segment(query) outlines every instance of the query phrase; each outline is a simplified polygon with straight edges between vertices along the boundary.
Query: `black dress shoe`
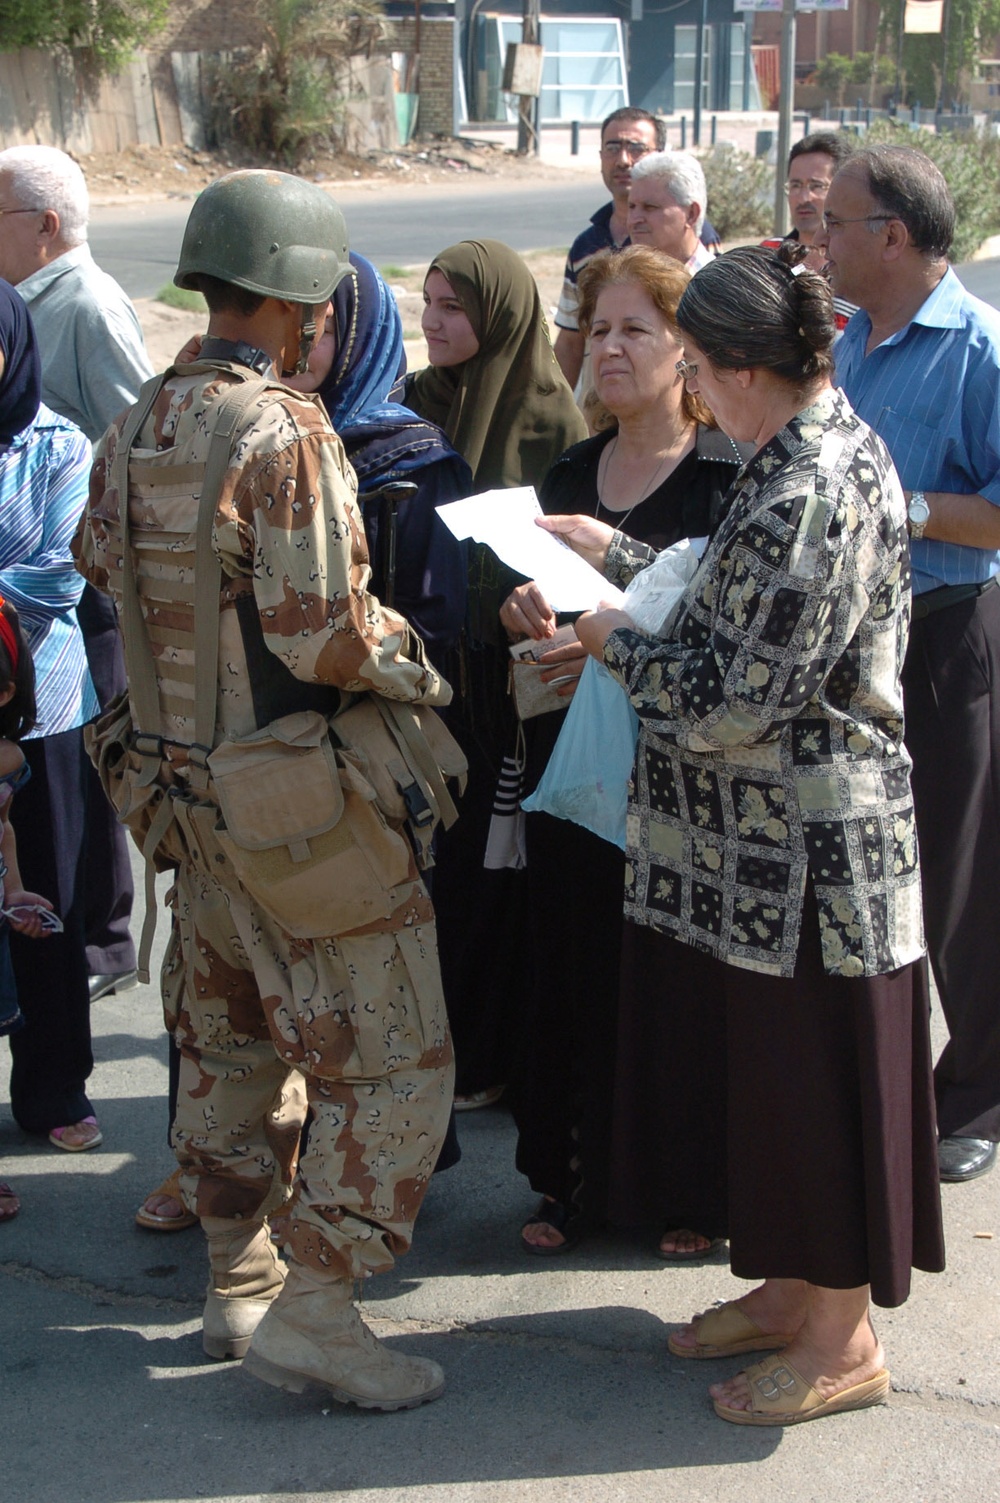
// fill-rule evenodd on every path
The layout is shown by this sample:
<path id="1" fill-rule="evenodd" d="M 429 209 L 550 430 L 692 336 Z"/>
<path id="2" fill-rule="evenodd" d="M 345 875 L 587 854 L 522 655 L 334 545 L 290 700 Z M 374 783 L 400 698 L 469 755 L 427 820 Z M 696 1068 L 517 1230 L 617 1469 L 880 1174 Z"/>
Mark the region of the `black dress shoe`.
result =
<path id="1" fill-rule="evenodd" d="M 940 1139 L 938 1147 L 940 1177 L 943 1182 L 962 1182 L 971 1180 L 986 1174 L 993 1168 L 997 1157 L 997 1144 L 991 1141 L 977 1138 L 954 1136 Z"/>
<path id="2" fill-rule="evenodd" d="M 120 973 L 105 973 L 92 975 L 89 980 L 89 1001 L 93 1003 L 110 994 L 130 990 L 138 985 L 138 974 L 136 969 Z"/>

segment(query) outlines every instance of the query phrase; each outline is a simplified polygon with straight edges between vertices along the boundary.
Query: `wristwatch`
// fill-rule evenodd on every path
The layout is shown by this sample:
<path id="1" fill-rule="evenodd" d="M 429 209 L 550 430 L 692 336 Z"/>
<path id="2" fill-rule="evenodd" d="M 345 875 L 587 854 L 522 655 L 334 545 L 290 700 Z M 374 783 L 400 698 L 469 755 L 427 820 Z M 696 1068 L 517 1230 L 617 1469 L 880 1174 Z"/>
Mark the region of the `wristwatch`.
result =
<path id="1" fill-rule="evenodd" d="M 925 494 L 921 489 L 912 492 L 908 507 L 908 517 L 911 542 L 922 538 L 931 514 Z"/>

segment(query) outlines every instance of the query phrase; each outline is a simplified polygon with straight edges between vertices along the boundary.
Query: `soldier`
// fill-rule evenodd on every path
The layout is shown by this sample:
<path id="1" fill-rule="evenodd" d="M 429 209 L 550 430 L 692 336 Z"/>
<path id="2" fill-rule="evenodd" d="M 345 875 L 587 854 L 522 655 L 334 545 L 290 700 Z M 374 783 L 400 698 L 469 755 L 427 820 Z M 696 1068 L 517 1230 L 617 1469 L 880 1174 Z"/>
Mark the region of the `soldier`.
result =
<path id="1" fill-rule="evenodd" d="M 177 872 L 171 902 L 175 941 L 164 975 L 165 1010 L 183 1055 L 174 1142 L 185 1200 L 207 1235 L 211 1273 L 204 1315 L 204 1350 L 213 1357 L 243 1357 L 254 1375 L 293 1392 L 317 1382 L 339 1401 L 383 1410 L 409 1407 L 439 1396 L 445 1379 L 437 1364 L 389 1351 L 364 1326 L 353 1303 L 353 1280 L 388 1269 L 411 1242 L 412 1226 L 447 1127 L 453 1072 L 430 902 L 410 854 L 390 916 L 322 938 L 294 937 L 240 879 L 218 839 L 220 785 L 197 743 L 205 661 L 219 665 L 208 677 L 216 702 L 212 747 L 229 746 L 289 712 L 319 709 L 326 715 L 365 694 L 405 703 L 445 703 L 450 695 L 405 620 L 366 592 L 370 568 L 353 473 L 320 401 L 280 385 L 281 377 L 303 369 L 334 288 L 349 269 L 346 226 L 338 206 L 318 187 L 278 172 L 232 172 L 206 189 L 191 209 L 175 282 L 204 293 L 211 318 L 198 362 L 175 367 L 108 431 L 99 450 L 77 546 L 81 571 L 116 600 L 130 666 L 134 750 L 173 796 L 162 800 L 177 814 L 170 841 Z M 285 1225 L 287 1278 L 264 1223 L 277 1154 L 266 1120 L 292 1067 L 306 1076 L 310 1127 Z M 223 434 L 235 393 L 244 395 L 218 488 L 204 474 L 216 428 Z M 195 652 L 200 600 L 217 599 L 218 653 Z M 211 558 L 194 543 L 202 490 L 212 508 Z M 123 473 L 119 445 L 128 452 L 128 536 L 122 548 L 119 497 Z M 142 647 L 157 696 L 151 701 L 132 665 Z M 274 785 L 264 781 L 251 791 L 266 810 Z"/>

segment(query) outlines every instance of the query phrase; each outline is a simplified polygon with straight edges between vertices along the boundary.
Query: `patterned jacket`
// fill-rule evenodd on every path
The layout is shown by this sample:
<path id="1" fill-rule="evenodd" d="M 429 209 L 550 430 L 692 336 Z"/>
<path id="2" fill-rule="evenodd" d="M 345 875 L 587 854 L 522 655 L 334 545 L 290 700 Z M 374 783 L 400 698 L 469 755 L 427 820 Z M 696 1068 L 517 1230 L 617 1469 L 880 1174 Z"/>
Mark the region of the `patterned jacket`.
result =
<path id="1" fill-rule="evenodd" d="M 449 688 L 426 661 L 420 641 L 404 619 L 367 593 L 370 566 L 353 473 L 319 400 L 274 384 L 261 392 L 236 439 L 216 512 L 212 541 L 221 565 L 218 723 L 214 740 L 248 734 L 273 718 L 299 708 L 326 708 L 329 701 L 309 697 L 330 689 L 377 692 L 402 701 L 448 702 Z M 133 461 L 148 471 L 161 465 L 171 473 L 169 486 L 130 482 L 129 518 L 140 597 L 157 665 L 161 725 L 153 729 L 179 749 L 170 759 L 180 767 L 193 736 L 193 618 L 196 583 L 190 572 L 201 482 L 193 477 L 207 457 L 216 403 L 238 378 L 226 365 L 201 362 L 183 368 L 168 381 L 133 449 Z M 111 470 L 125 414 L 102 439 L 91 477 L 90 498 L 75 544 L 80 571 L 121 606 L 121 541 L 118 494 Z"/>
<path id="2" fill-rule="evenodd" d="M 818 901 L 825 969 L 841 976 L 882 974 L 918 957 L 924 951 L 915 829 L 903 732 L 900 675 L 910 617 L 909 565 L 903 494 L 885 448 L 839 393 L 829 393 L 798 415 L 751 459 L 738 476 L 731 506 L 662 642 L 628 629 L 613 631 L 605 646 L 605 662 L 627 691 L 642 722 L 634 782 L 630 791 L 626 914 L 736 965 L 785 977 L 794 973 L 806 882 L 812 880 Z M 624 584 L 651 556 L 616 533 L 605 568 L 609 577 Z"/>

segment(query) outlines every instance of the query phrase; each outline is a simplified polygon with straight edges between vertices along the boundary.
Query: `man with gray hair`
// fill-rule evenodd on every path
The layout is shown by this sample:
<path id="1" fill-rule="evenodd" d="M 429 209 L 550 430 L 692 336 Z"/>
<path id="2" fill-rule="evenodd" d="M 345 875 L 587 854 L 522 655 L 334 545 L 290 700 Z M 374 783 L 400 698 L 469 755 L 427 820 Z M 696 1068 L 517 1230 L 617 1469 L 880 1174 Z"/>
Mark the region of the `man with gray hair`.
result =
<path id="1" fill-rule="evenodd" d="M 956 212 L 945 178 L 925 154 L 908 147 L 880 146 L 856 152 L 837 172 L 827 194 L 818 245 L 826 250 L 834 291 L 859 305 L 836 349 L 836 375 L 854 409 L 885 440 L 908 500 L 913 605 L 910 637 L 903 673 L 906 745 L 913 762 L 912 785 L 919 843 L 928 948 L 950 1037 L 935 1070 L 941 1178 L 959 1182 L 974 1179 L 994 1167 L 1000 1135 L 1000 1006 L 997 999 L 1000 939 L 995 910 L 1000 877 L 1000 781 L 1000 398 L 1000 313 L 968 293 L 948 263 Z"/>
<path id="2" fill-rule="evenodd" d="M 627 229 L 632 243 L 651 247 L 679 261 L 694 274 L 712 258 L 712 253 L 700 240 L 707 204 L 707 190 L 702 167 L 695 157 L 685 152 L 662 151 L 644 156 L 632 168 L 628 199 Z"/>
<path id="3" fill-rule="evenodd" d="M 153 374 L 135 311 L 120 285 L 94 263 L 87 241 L 89 198 L 83 171 L 66 153 L 48 146 L 22 146 L 0 151 L 0 275 L 16 286 L 30 310 L 41 352 L 43 401 L 78 425 L 94 443 L 117 415 L 134 400 L 143 381 Z"/>
<path id="4" fill-rule="evenodd" d="M 102 436 L 116 416 L 135 401 L 142 383 L 153 374 L 136 314 L 122 287 L 95 264 L 87 242 L 89 196 L 83 172 L 67 153 L 49 146 L 31 145 L 0 150 L 0 276 L 15 285 L 30 310 L 42 361 L 42 399 L 55 411 L 78 425 L 93 443 Z M 136 956 L 129 929 L 134 890 L 127 841 L 87 762 L 88 787 L 86 881 L 88 903 L 87 948 L 91 1000 L 136 984 Z M 78 608 L 90 670 L 103 709 L 125 688 L 125 671 L 113 608 L 88 585 Z"/>

